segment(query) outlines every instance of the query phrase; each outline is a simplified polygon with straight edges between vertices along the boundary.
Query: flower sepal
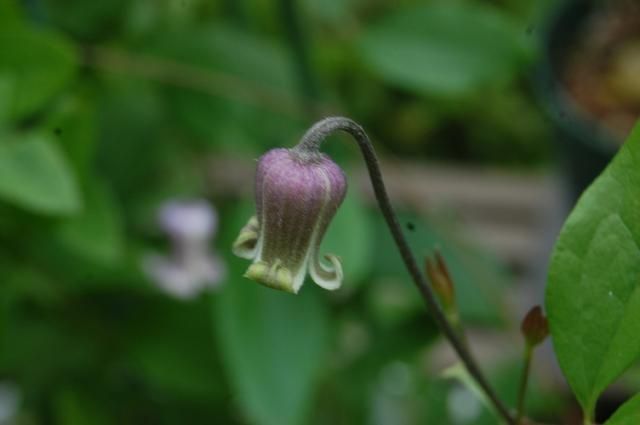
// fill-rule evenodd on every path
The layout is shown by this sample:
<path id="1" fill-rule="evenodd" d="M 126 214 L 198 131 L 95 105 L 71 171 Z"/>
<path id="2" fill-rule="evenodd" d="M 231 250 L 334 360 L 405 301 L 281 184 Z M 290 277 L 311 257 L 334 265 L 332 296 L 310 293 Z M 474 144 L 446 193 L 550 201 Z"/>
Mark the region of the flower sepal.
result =
<path id="1" fill-rule="evenodd" d="M 330 222 L 344 198 L 347 187 L 345 174 L 329 157 L 319 152 L 312 155 L 295 149 L 279 149 L 270 150 L 259 159 L 256 177 L 256 213 L 242 229 L 233 246 L 233 252 L 240 257 L 253 260 L 244 276 L 271 288 L 297 294 L 304 281 L 307 271 L 314 282 L 325 289 L 334 290 L 340 287 L 343 279 L 342 267 L 338 257 L 331 254 L 323 255 L 326 263 L 320 260 L 320 244 Z"/>

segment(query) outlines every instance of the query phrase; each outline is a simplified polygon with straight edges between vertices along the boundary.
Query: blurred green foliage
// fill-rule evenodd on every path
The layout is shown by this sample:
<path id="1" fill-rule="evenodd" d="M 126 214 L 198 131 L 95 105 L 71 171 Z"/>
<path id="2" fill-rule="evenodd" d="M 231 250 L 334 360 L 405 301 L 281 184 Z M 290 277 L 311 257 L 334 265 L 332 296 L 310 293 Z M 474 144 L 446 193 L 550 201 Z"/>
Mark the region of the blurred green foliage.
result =
<path id="1" fill-rule="evenodd" d="M 273 146 L 289 146 L 315 118 L 340 111 L 359 120 L 379 142 L 380 152 L 484 164 L 539 167 L 548 161 L 547 130 L 527 88 L 528 74 L 536 56 L 535 36 L 526 31 L 535 23 L 543 2 L 536 1 L 300 1 L 293 4 L 299 15 L 297 26 L 283 18 L 281 4 L 264 0 L 0 0 L 0 380 L 17 384 L 22 399 L 17 424 L 235 424 L 284 425 L 339 423 L 409 424 L 453 421 L 447 402 L 460 387 L 424 370 L 424 360 L 438 337 L 377 213 L 366 208 L 352 189 L 322 247 L 343 256 L 346 274 L 345 289 L 327 294 L 307 283 L 299 298 L 269 291 L 241 279 L 245 262 L 229 257 L 228 248 L 252 209 L 239 195 L 211 199 L 220 212 L 220 234 L 214 243 L 227 263 L 228 274 L 220 289 L 191 300 L 174 299 L 157 289 L 141 272 L 141 258 L 151 249 L 169 249 L 154 220 L 157 208 L 167 199 L 215 194 L 205 178 L 208 157 L 228 155 L 254 158 Z M 439 246 L 452 265 L 464 320 L 479 326 L 505 326 L 503 289 L 508 277 L 496 261 L 463 242 L 452 223 L 435 217 L 428 222 L 410 213 L 403 217 L 416 225 L 411 240 L 420 256 Z M 355 149 L 329 145 L 327 149 L 345 165 L 355 160 Z M 495 424 L 495 418 L 482 406 L 466 423 Z M 495 375 L 505 392 L 513 388 L 517 373 Z M 297 27 L 304 39 L 302 53 L 294 48 L 291 29 Z M 312 83 L 300 76 L 306 67 Z"/>
<path id="2" fill-rule="evenodd" d="M 479 4 L 459 4 L 442 2 L 421 6 L 411 5 L 394 13 L 369 29 L 364 35 L 361 46 L 364 56 L 371 64 L 372 68 L 388 81 L 408 89 L 434 96 L 457 98 L 466 95 L 484 85 L 496 82 L 508 83 L 531 50 L 526 47 L 526 35 L 519 29 L 517 24 L 492 8 Z"/>

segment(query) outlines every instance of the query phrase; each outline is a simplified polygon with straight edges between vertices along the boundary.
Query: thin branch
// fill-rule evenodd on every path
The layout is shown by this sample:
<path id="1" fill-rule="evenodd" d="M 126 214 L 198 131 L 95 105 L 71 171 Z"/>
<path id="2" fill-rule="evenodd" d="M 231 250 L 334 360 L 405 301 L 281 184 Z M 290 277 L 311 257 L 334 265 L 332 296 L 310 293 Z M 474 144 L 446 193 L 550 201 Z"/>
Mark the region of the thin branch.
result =
<path id="1" fill-rule="evenodd" d="M 524 404 L 526 397 L 526 393 L 530 371 L 531 362 L 532 358 L 532 351 L 533 349 L 531 345 L 527 343 L 525 346 L 525 349 L 523 357 L 524 362 L 523 367 L 518 395 L 517 413 L 516 420 L 517 425 L 521 425 L 524 415 Z"/>
<path id="2" fill-rule="evenodd" d="M 350 119 L 342 117 L 330 117 L 316 123 L 313 127 L 309 129 L 295 149 L 302 153 L 312 156 L 318 154 L 320 145 L 325 138 L 336 131 L 343 131 L 348 133 L 356 140 L 364 158 L 377 201 L 405 264 L 424 301 L 439 327 L 451 344 L 464 364 L 470 374 L 486 394 L 499 414 L 508 425 L 515 425 L 515 421 L 508 409 L 499 398 L 484 376 L 472 355 L 447 319 L 433 292 L 430 284 L 422 274 L 403 234 L 396 215 L 391 205 L 380 170 L 379 163 L 371 142 L 362 127 Z"/>

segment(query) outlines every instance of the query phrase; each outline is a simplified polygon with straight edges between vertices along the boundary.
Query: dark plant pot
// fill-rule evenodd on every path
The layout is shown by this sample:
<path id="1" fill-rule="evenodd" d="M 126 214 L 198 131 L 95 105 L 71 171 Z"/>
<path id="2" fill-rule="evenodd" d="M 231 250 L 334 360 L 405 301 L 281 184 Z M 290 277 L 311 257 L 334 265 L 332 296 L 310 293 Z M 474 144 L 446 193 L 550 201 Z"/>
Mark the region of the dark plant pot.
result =
<path id="1" fill-rule="evenodd" d="M 577 105 L 565 88 L 561 80 L 562 67 L 567 53 L 573 48 L 584 24 L 595 8 L 598 0 L 571 0 L 563 3 L 552 15 L 544 32 L 542 57 L 536 77 L 536 91 L 545 108 L 556 128 L 557 148 L 562 170 L 565 175 L 571 200 L 575 201 L 591 182 L 598 176 L 615 154 L 620 144 L 595 119 L 591 117 Z"/>

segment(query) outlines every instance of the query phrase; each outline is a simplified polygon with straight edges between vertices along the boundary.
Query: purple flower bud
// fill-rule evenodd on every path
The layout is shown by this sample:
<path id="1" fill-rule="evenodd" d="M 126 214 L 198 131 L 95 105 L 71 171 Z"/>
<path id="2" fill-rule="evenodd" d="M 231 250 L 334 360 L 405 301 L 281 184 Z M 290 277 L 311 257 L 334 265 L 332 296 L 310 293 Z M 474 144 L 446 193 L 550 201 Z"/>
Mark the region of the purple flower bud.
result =
<path id="1" fill-rule="evenodd" d="M 234 254 L 254 261 L 244 276 L 267 286 L 296 294 L 303 283 L 307 269 L 313 281 L 324 289 L 335 290 L 341 285 L 343 276 L 341 264 L 337 257 L 331 254 L 323 256 L 330 264 L 321 263 L 319 256 L 319 247 L 323 236 L 330 222 L 344 198 L 347 186 L 344 172 L 329 157 L 321 153 L 311 154 L 294 149 L 279 149 L 270 150 L 259 159 L 255 182 L 256 204 L 256 214 L 242 230 L 233 247 Z"/>

